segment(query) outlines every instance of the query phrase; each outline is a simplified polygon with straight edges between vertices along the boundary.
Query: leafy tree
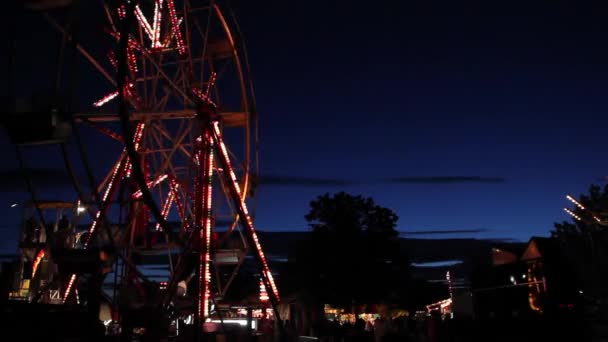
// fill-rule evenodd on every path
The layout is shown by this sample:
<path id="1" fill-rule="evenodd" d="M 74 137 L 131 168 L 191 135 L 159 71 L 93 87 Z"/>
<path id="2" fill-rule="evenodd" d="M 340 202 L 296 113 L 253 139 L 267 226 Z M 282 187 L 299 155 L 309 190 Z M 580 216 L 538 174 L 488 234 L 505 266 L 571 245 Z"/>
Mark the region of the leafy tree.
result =
<path id="1" fill-rule="evenodd" d="M 575 240 L 592 235 L 596 238 L 601 238 L 603 239 L 607 237 L 608 227 L 605 223 L 608 222 L 607 218 L 608 214 L 608 184 L 602 190 L 601 187 L 596 185 L 592 185 L 589 191 L 589 195 L 581 195 L 577 201 L 583 205 L 584 209 L 576 206 L 570 210 L 582 219 L 578 220 L 574 218 L 572 222 L 565 221 L 555 224 L 555 230 L 552 231 L 552 236 L 565 242 Z"/>
<path id="2" fill-rule="evenodd" d="M 372 199 L 340 192 L 331 196 L 327 194 L 318 197 L 310 203 L 310 211 L 305 217 L 309 224 L 312 232 L 309 240 L 303 242 L 296 250 L 294 263 L 299 287 L 308 289 L 319 298 L 330 304 L 345 305 L 355 302 L 366 303 L 377 302 L 382 299 L 393 300 L 397 299 L 400 286 L 407 277 L 408 265 L 407 259 L 400 250 L 396 228 L 398 217 L 392 210 L 376 205 Z"/>
<path id="3" fill-rule="evenodd" d="M 571 269 L 575 270 L 581 288 L 587 296 L 595 299 L 608 297 L 608 185 L 603 187 L 592 185 L 587 195 L 580 195 L 577 201 L 584 207 L 574 206 L 570 209 L 579 219 L 573 218 L 571 222 L 565 221 L 555 224 L 555 228 L 552 232 L 552 237 L 560 241 L 563 250 L 571 265 Z M 602 309 L 608 317 L 608 305 L 602 305 Z"/>

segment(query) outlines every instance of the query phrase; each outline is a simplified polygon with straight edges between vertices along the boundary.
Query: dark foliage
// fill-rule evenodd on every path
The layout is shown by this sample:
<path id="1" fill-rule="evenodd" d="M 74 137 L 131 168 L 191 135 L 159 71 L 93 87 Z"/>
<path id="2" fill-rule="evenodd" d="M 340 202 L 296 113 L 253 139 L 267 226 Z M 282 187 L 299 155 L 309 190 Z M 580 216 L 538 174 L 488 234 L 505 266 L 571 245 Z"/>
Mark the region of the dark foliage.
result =
<path id="1" fill-rule="evenodd" d="M 300 243 L 292 257 L 291 264 L 295 271 L 293 280 L 297 282 L 298 287 L 307 289 L 324 302 L 337 305 L 346 305 L 352 303 L 372 303 L 384 300 L 395 302 L 404 301 L 403 289 L 409 278 L 409 263 L 405 254 L 400 250 L 398 235 L 395 229 L 398 217 L 392 210 L 376 205 L 372 199 L 340 192 L 332 196 L 328 194 L 320 196 L 310 203 L 310 212 L 305 216 L 310 225 L 312 232 L 310 238 Z"/>
<path id="2" fill-rule="evenodd" d="M 588 195 L 580 195 L 577 199 L 585 209 L 575 206 L 571 210 L 581 219 L 573 219 L 571 223 L 566 221 L 555 224 L 555 229 L 552 233 L 552 237 L 558 240 L 572 269 L 576 270 L 576 274 L 579 284 L 579 288 L 584 289 L 585 294 L 596 298 L 608 296 L 608 224 L 608 186 L 602 187 L 595 185 L 591 185 Z"/>

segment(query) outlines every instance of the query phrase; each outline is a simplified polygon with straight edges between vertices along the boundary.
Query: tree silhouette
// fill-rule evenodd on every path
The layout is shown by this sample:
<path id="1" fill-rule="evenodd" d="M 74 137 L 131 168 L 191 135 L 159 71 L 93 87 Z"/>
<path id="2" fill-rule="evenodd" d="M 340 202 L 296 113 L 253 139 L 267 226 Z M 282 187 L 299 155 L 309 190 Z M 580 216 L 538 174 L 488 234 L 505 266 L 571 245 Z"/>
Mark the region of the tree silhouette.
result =
<path id="1" fill-rule="evenodd" d="M 301 243 L 294 254 L 294 266 L 299 287 L 308 289 L 326 303 L 338 305 L 347 305 L 354 302 L 371 303 L 384 299 L 396 301 L 400 287 L 408 276 L 408 260 L 399 248 L 398 234 L 395 230 L 398 218 L 392 210 L 376 205 L 372 199 L 340 192 L 331 196 L 327 194 L 318 197 L 310 203 L 310 211 L 305 217 L 312 231 L 309 239 Z"/>
<path id="2" fill-rule="evenodd" d="M 577 201 L 583 205 L 584 209 L 577 206 L 571 209 L 581 220 L 574 219 L 573 222 L 564 221 L 555 225 L 555 230 L 552 231 L 552 236 L 565 241 L 569 239 L 579 238 L 589 234 L 600 235 L 605 235 L 608 231 L 608 227 L 597 221 L 596 218 L 605 222 L 608 215 L 608 184 L 602 190 L 601 187 L 596 185 L 591 185 L 588 195 L 581 195 Z"/>
<path id="3" fill-rule="evenodd" d="M 583 207 L 574 206 L 571 210 L 579 219 L 573 218 L 572 222 L 564 221 L 560 223 L 555 223 L 555 228 L 551 233 L 553 238 L 559 241 L 580 283 L 580 288 L 585 290 L 585 294 L 591 297 L 598 298 L 608 295 L 608 226 L 605 225 L 608 214 L 608 185 L 603 188 L 592 184 L 587 195 L 580 195 L 577 200 Z M 604 309 L 608 315 L 608 305 Z"/>

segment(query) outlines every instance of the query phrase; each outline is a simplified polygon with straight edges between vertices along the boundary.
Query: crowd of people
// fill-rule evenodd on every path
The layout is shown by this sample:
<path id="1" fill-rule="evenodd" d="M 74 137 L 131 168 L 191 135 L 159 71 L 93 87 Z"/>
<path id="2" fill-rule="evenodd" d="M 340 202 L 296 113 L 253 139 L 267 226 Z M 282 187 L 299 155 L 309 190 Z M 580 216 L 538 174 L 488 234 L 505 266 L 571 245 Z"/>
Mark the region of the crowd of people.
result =
<path id="1" fill-rule="evenodd" d="M 321 342 L 391 342 L 420 341 L 437 342 L 442 341 L 441 336 L 441 332 L 444 328 L 445 322 L 438 316 L 431 316 L 424 320 L 406 316 L 401 316 L 394 318 L 380 317 L 372 321 L 371 320 L 365 321 L 359 318 L 352 324 L 348 322 L 341 323 L 336 320 L 327 322 L 327 324 L 321 324 L 317 329 L 316 335 Z"/>
<path id="2" fill-rule="evenodd" d="M 591 337 L 592 333 L 580 325 L 580 321 L 542 317 L 537 319 L 523 318 L 502 319 L 448 318 L 442 317 L 438 314 L 433 314 L 418 318 L 404 316 L 392 319 L 386 318 L 379 318 L 372 322 L 368 322 L 358 319 L 354 324 L 329 321 L 318 328 L 314 335 L 322 342 L 477 342 L 498 341 L 502 342 L 513 341 L 527 342 L 549 340 L 582 341 L 601 341 Z"/>

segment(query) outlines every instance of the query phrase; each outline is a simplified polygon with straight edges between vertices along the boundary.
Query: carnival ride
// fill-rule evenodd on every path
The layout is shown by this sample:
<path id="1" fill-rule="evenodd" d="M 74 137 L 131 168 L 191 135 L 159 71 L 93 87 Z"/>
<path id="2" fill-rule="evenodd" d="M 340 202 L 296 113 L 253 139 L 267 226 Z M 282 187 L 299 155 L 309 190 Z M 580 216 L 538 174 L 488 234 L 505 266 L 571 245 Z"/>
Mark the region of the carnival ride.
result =
<path id="1" fill-rule="evenodd" d="M 76 192 L 72 202 L 75 213 L 90 216 L 85 231 L 59 248 L 29 236 L 26 255 L 22 239 L 20 277 L 24 275 L 23 268 L 40 264 L 43 259 L 52 262 L 59 249 L 93 250 L 108 267 L 100 271 L 106 287 L 102 294 L 111 307 L 113 321 L 120 321 L 129 310 L 154 307 L 167 320 L 192 318 L 197 331 L 213 329 L 208 323 L 222 320 L 221 305 L 231 289 L 248 253 L 252 251 L 258 263 L 262 302 L 271 304 L 276 315 L 279 292 L 254 226 L 250 210 L 252 178 L 257 169 L 257 120 L 254 95 L 245 48 L 235 20 L 216 1 L 174 0 L 100 0 L 97 5 L 106 22 L 104 33 L 108 46 L 101 47 L 103 40 L 88 40 L 75 29 L 79 3 L 61 1 L 60 8 L 34 7 L 61 36 L 60 56 L 71 50 L 76 51 L 107 81 L 104 92 L 91 99 L 87 110 L 76 111 L 55 101 L 35 113 L 14 111 L 4 123 L 20 154 L 41 144 L 58 143 Z M 20 280 L 17 298 L 31 302 L 54 298 L 53 303 L 68 305 L 80 302 L 78 287 L 83 277 L 79 273 L 61 274 L 61 267 L 50 273 L 42 286 L 24 290 Z M 100 182 L 96 182 L 93 169 L 99 169 L 104 160 L 92 160 L 91 151 L 111 145 L 121 148 Z M 80 182 L 69 152 L 74 145 L 84 168 L 89 189 Z M 146 269 L 146 259 L 153 259 L 156 269 L 162 272 L 151 278 Z M 41 203 L 31 188 L 33 208 L 40 210 Z M 66 70 L 56 72 L 57 89 Z M 35 266 L 33 272 L 27 272 L 32 280 L 38 276 Z M 41 122 L 33 128 L 27 123 Z"/>

